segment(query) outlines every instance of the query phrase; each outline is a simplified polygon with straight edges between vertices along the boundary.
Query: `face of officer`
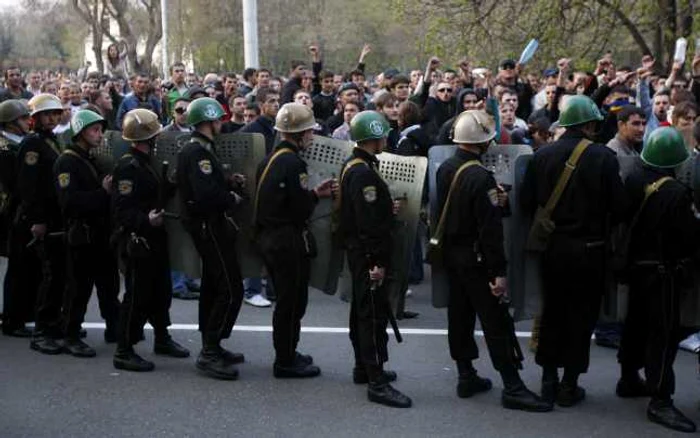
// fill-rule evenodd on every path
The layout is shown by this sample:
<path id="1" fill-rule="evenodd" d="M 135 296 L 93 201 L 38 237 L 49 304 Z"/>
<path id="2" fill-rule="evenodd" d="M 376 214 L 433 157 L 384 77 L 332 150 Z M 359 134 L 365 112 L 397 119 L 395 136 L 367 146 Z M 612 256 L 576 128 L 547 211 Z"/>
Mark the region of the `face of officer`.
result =
<path id="1" fill-rule="evenodd" d="M 299 138 L 297 144 L 300 150 L 305 150 L 313 144 L 313 129 L 309 129 L 301 133 Z"/>
<path id="2" fill-rule="evenodd" d="M 49 131 L 54 129 L 60 122 L 63 111 L 57 110 L 52 111 L 44 111 L 39 113 L 35 115 L 35 123 L 43 129 Z"/>
<path id="3" fill-rule="evenodd" d="M 84 144 L 88 146 L 88 148 L 95 148 L 101 146 L 103 139 L 103 127 L 101 123 L 94 123 L 86 128 L 81 132 L 80 136 Z"/>
<path id="4" fill-rule="evenodd" d="M 646 119 L 638 114 L 632 114 L 626 122 L 618 121 L 618 132 L 622 139 L 630 143 L 636 144 L 640 144 L 642 143 L 646 126 Z"/>

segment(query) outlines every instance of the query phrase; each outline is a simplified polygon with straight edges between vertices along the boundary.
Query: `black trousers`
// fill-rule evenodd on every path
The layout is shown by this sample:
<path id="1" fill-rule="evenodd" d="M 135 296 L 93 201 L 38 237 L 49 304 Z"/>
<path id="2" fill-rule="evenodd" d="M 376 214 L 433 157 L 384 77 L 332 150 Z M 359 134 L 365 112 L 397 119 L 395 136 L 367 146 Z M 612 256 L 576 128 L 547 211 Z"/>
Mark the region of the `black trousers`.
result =
<path id="1" fill-rule="evenodd" d="M 107 326 L 115 326 L 118 320 L 119 308 L 119 279 L 117 263 L 115 255 L 109 248 L 108 236 L 104 235 L 97 242 L 79 246 L 68 246 L 67 257 L 67 275 L 68 279 L 63 308 L 66 337 L 77 338 L 86 312 L 88 303 L 92 294 L 93 287 L 96 288 L 101 317 L 106 321 Z"/>
<path id="2" fill-rule="evenodd" d="M 3 330 L 7 332 L 23 327 L 26 323 L 34 320 L 37 292 L 41 277 L 38 273 L 41 265 L 36 253 L 33 249 L 27 249 L 26 245 L 31 241 L 31 234 L 26 227 L 12 226 L 9 231 L 8 254 L 7 268 L 3 282 Z"/>
<path id="3" fill-rule="evenodd" d="M 517 339 L 514 332 L 512 319 L 505 305 L 499 304 L 499 299 L 491 294 L 488 277 L 483 269 L 454 266 L 447 266 L 450 289 L 448 308 L 448 339 L 451 357 L 456 361 L 471 361 L 479 357 L 478 349 L 474 337 L 475 322 L 477 314 L 482 327 L 489 352 L 494 368 L 499 371 L 503 370 L 507 367 L 519 367 L 519 361 L 515 353 Z"/>
<path id="4" fill-rule="evenodd" d="M 535 361 L 542 367 L 562 367 L 573 373 L 584 373 L 588 370 L 590 359 L 590 341 L 600 310 L 602 297 L 605 289 L 605 255 L 603 246 L 592 246 L 583 241 L 557 237 L 552 238 L 549 249 L 544 253 L 542 261 L 543 297 L 539 342 Z"/>
<path id="5" fill-rule="evenodd" d="M 305 313 L 308 302 L 308 291 L 310 264 L 301 230 L 290 226 L 261 231 L 259 238 L 259 243 L 265 265 L 273 283 L 277 295 L 277 299 L 273 314 L 273 344 L 275 349 L 277 362 L 286 363 L 293 361 L 300 336 L 301 320 Z"/>
<path id="6" fill-rule="evenodd" d="M 382 366 L 388 359 L 388 352 L 387 348 L 388 336 L 386 332 L 388 320 L 389 305 L 386 288 L 380 286 L 372 292 L 369 271 L 372 267 L 367 261 L 364 252 L 348 250 L 347 254 L 349 267 L 352 277 L 352 295 L 349 328 L 349 334 L 355 355 L 356 364 L 362 364 L 366 366 Z"/>
<path id="7" fill-rule="evenodd" d="M 624 325 L 618 359 L 623 369 L 644 369 L 648 386 L 653 396 L 659 398 L 669 398 L 675 391 L 675 380 L 673 366 L 678 350 L 678 344 L 691 330 L 683 330 L 680 326 L 680 284 L 682 275 L 678 272 L 661 273 L 657 268 L 651 267 L 633 269 L 630 278 L 630 288 L 627 317 Z"/>
<path id="8" fill-rule="evenodd" d="M 240 310 L 243 297 L 243 289 L 241 273 L 235 246 L 235 233 L 223 217 L 219 219 L 211 219 L 192 223 L 189 227 L 195 246 L 202 260 L 203 271 L 199 304 L 199 329 L 202 334 L 205 346 L 217 346 L 221 340 L 229 337 Z"/>
<path id="9" fill-rule="evenodd" d="M 52 237 L 47 235 L 43 240 L 39 241 L 31 247 L 40 261 L 40 270 L 33 275 L 41 276 L 37 291 L 35 313 L 35 334 L 58 338 L 63 336 L 62 306 L 66 283 L 66 246 L 62 237 Z"/>
<path id="10" fill-rule="evenodd" d="M 156 338 L 167 334 L 167 327 L 171 324 L 169 312 L 172 298 L 172 288 L 166 238 L 164 233 L 158 238 L 151 238 L 148 242 L 150 249 L 147 253 L 134 256 L 121 252 L 125 269 L 125 291 L 121 305 L 117 330 L 117 340 L 119 348 L 129 348 L 140 341 L 145 323 L 149 321 L 154 328 Z"/>

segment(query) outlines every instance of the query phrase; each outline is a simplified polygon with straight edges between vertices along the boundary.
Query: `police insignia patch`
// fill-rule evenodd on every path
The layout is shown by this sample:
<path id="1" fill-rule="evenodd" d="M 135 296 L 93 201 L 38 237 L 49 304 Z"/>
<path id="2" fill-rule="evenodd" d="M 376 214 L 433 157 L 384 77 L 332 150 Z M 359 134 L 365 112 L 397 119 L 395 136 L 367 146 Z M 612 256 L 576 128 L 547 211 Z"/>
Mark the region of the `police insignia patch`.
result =
<path id="1" fill-rule="evenodd" d="M 308 174 L 304 173 L 303 173 L 299 175 L 300 186 L 305 190 L 308 190 L 308 178 L 309 180 Z"/>
<path id="2" fill-rule="evenodd" d="M 498 196 L 498 192 L 496 188 L 489 190 L 487 193 L 489 200 L 493 206 L 497 206 L 499 203 Z"/>
<path id="3" fill-rule="evenodd" d="M 58 175 L 58 179 L 59 185 L 62 188 L 66 188 L 69 186 L 70 182 L 70 173 L 62 173 Z"/>
<path id="4" fill-rule="evenodd" d="M 377 198 L 377 191 L 375 186 L 368 186 L 364 188 L 363 189 L 363 195 L 366 202 L 371 203 L 375 202 Z"/>
<path id="5" fill-rule="evenodd" d="M 30 151 L 25 154 L 25 163 L 28 165 L 35 165 L 38 161 L 39 156 L 38 152 Z"/>
<path id="6" fill-rule="evenodd" d="M 199 167 L 202 173 L 207 174 L 207 175 L 212 173 L 212 168 L 211 161 L 206 159 L 198 162 Z"/>
<path id="7" fill-rule="evenodd" d="M 118 183 L 118 190 L 121 195 L 128 195 L 132 192 L 133 186 L 133 182 L 130 180 L 120 180 Z"/>

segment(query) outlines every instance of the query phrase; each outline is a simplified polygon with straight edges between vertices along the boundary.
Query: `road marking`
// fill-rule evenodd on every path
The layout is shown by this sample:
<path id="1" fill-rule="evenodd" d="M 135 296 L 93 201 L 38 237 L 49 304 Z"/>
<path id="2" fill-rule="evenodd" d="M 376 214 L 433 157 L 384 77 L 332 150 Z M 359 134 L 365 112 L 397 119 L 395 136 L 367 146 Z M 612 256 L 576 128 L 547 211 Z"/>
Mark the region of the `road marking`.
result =
<path id="1" fill-rule="evenodd" d="M 300 332 L 307 333 L 332 334 L 349 334 L 349 329 L 345 327 L 302 327 Z M 400 328 L 401 333 L 407 335 L 447 336 L 447 330 L 443 329 Z M 234 331 L 247 332 L 272 332 L 272 326 L 254 325 L 238 325 L 233 328 Z M 193 331 L 198 330 L 198 324 L 172 324 L 169 328 L 170 330 Z M 82 327 L 88 329 L 105 329 L 105 323 L 93 322 L 83 323 Z M 525 331 L 517 331 L 515 335 L 519 338 L 531 338 L 531 332 Z M 483 331 L 476 330 L 474 335 L 483 337 Z M 150 324 L 146 324 L 145 329 L 153 330 Z M 391 329 L 387 329 L 387 333 L 392 334 Z"/>

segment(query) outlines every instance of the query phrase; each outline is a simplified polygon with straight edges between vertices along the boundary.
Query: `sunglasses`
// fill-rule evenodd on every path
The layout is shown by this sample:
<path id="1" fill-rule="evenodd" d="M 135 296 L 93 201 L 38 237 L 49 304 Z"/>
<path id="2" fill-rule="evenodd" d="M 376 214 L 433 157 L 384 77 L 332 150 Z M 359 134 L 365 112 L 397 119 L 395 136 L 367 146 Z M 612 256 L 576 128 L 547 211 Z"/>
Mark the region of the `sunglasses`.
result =
<path id="1" fill-rule="evenodd" d="M 451 93 L 453 90 L 450 88 L 440 88 L 442 89 L 438 89 L 437 91 L 442 93 L 446 92 Z"/>
<path id="2" fill-rule="evenodd" d="M 180 114 L 180 115 L 185 113 L 186 112 L 186 108 L 180 107 L 174 109 L 175 113 Z"/>

